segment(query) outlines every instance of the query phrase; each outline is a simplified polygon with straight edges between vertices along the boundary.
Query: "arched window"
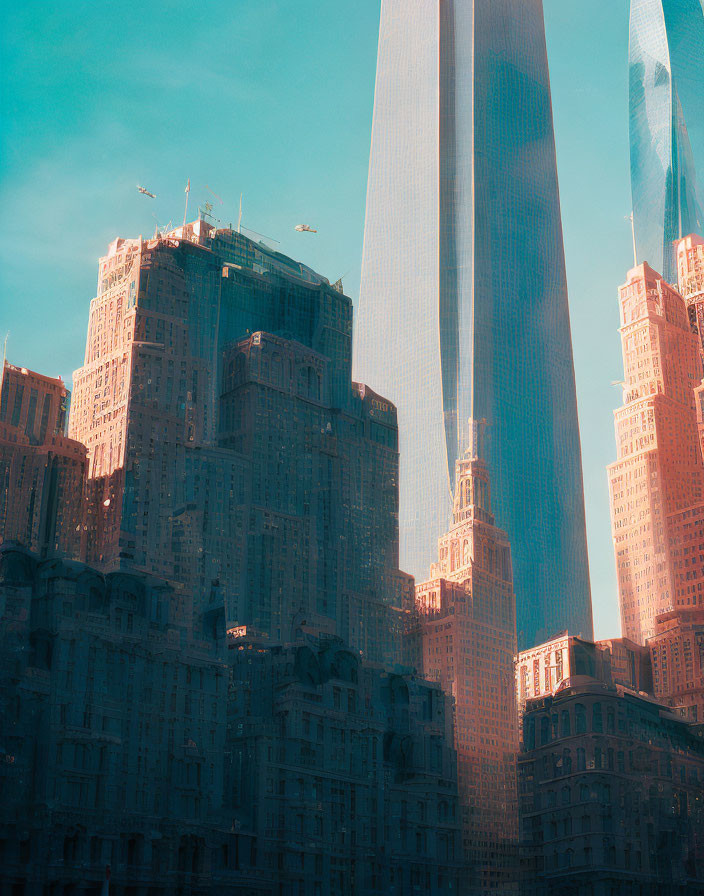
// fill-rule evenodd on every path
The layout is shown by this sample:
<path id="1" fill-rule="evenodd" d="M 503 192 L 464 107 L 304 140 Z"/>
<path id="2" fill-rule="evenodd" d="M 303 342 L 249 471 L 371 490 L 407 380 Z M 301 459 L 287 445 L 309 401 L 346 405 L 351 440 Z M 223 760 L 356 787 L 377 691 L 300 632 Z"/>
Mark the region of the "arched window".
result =
<path id="1" fill-rule="evenodd" d="M 568 710 L 562 710 L 561 715 L 561 736 L 564 737 L 570 736 L 571 732 L 570 714 Z"/>
<path id="2" fill-rule="evenodd" d="M 590 792 L 589 787 L 585 784 L 581 784 L 579 793 L 581 802 L 585 802 L 589 801 L 590 797 Z"/>
<path id="3" fill-rule="evenodd" d="M 541 744 L 545 744 L 549 742 L 550 736 L 550 719 L 546 716 L 542 716 L 540 722 L 540 740 Z"/>
<path id="4" fill-rule="evenodd" d="M 562 805 L 569 805 L 571 801 L 571 791 L 569 786 L 564 786 L 561 791 L 561 799 Z"/>
<path id="5" fill-rule="evenodd" d="M 582 733 L 586 733 L 587 728 L 586 717 L 586 710 L 584 704 L 575 704 L 575 729 L 577 734 Z"/>
<path id="6" fill-rule="evenodd" d="M 603 723 L 602 706 L 600 702 L 596 702 L 593 706 L 592 711 L 592 730 L 595 732 L 603 732 Z"/>
<path id="7" fill-rule="evenodd" d="M 615 717 L 614 708 L 610 705 L 607 710 L 607 733 L 614 733 L 615 729 Z"/>
<path id="8" fill-rule="evenodd" d="M 571 750 L 567 748 L 563 750 L 563 771 L 565 775 L 571 774 L 572 770 L 572 761 Z"/>
<path id="9" fill-rule="evenodd" d="M 524 729 L 524 738 L 525 746 L 528 751 L 535 749 L 536 743 L 535 719 L 532 715 L 528 720 L 527 724 Z"/>

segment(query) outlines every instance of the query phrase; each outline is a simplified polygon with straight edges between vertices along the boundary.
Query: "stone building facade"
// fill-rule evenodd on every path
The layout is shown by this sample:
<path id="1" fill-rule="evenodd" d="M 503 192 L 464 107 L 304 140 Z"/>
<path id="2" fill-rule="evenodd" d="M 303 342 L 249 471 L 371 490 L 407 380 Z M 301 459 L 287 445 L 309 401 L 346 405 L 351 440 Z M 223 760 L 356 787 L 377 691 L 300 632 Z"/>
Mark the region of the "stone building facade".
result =
<path id="1" fill-rule="evenodd" d="M 120 571 L 104 574 L 79 562 L 41 559 L 22 548 L 4 544 L 0 556 L 0 896 L 86 896 L 101 893 L 108 873 L 112 896 L 166 896 L 173 893 L 237 896 L 405 896 L 456 892 L 461 863 L 456 758 L 452 743 L 452 703 L 436 685 L 365 662 L 334 635 L 304 635 L 311 628 L 299 617 L 292 630 L 293 644 L 270 646 L 236 630 L 226 650 L 224 608 L 203 613 L 197 633 L 191 623 L 190 606 L 168 583 L 142 574 Z"/>
<path id="2" fill-rule="evenodd" d="M 191 637 L 180 598 L 164 581 L 118 571 L 105 575 L 78 562 L 39 559 L 23 549 L 6 544 L 0 548 L 0 888 L 1 896 L 100 893 L 108 871 L 113 896 L 163 896 L 169 892 L 250 895 L 272 893 L 257 864 L 255 839 L 224 801 L 224 765 L 228 680 L 223 648 L 224 619 L 205 619 L 198 640 Z"/>
<path id="3" fill-rule="evenodd" d="M 682 296 L 645 263 L 629 272 L 628 281 L 620 290 L 621 333 L 624 363 L 623 406 L 615 411 L 618 460 L 608 468 L 613 531 L 623 635 L 642 645 L 655 634 L 656 617 L 674 610 L 691 610 L 704 602 L 704 466 L 698 443 L 694 389 L 702 379 L 697 337 L 691 332 L 686 306 Z"/>
<path id="4" fill-rule="evenodd" d="M 219 230 L 202 219 L 151 240 L 115 240 L 99 264 L 98 294 L 91 304 L 84 365 L 75 374 L 69 433 L 86 444 L 89 456 L 87 559 L 102 569 L 133 568 L 167 579 L 193 595 L 194 611 L 224 599 L 229 623 L 262 626 L 273 638 L 282 638 L 289 619 L 300 609 L 332 619 L 341 637 L 376 661 L 396 661 L 400 655 L 399 625 L 393 608 L 403 576 L 398 567 L 398 456 L 396 408 L 351 378 L 352 303 L 338 287 L 305 266 L 231 230 Z"/>
<path id="5" fill-rule="evenodd" d="M 436 680 L 455 701 L 455 738 L 463 828 L 463 849 L 467 867 L 466 892 L 512 891 L 517 879 L 518 816 L 516 786 L 516 756 L 518 748 L 518 719 L 513 681 L 516 646 L 516 606 L 512 580 L 511 554 L 507 535 L 497 525 L 492 512 L 489 472 L 480 452 L 481 426 L 473 426 L 472 447 L 457 461 L 452 526 L 438 541 L 438 562 L 432 566 L 430 580 L 416 585 L 416 615 L 409 632 L 410 639 L 417 642 L 423 675 Z"/>
<path id="6" fill-rule="evenodd" d="M 568 678 L 554 695 L 529 699 L 524 710 L 522 748 L 518 765 L 521 830 L 526 862 L 526 892 L 530 894 L 573 894 L 577 896 L 605 896 L 701 893 L 704 887 L 704 740 L 700 730 L 652 699 L 585 675 Z"/>
<path id="7" fill-rule="evenodd" d="M 364 661 L 337 638 L 308 635 L 304 624 L 293 643 L 275 645 L 243 635 L 230 642 L 231 691 L 229 707 L 228 752 L 230 759 L 228 787 L 248 829 L 255 830 L 262 866 L 275 882 L 276 892 L 301 896 L 402 896 L 457 893 L 462 862 L 456 760 L 452 742 L 452 701 L 436 686 L 409 674 L 391 673 Z"/>
<path id="8" fill-rule="evenodd" d="M 0 542 L 15 541 L 44 556 L 61 556 L 78 559 L 81 554 L 84 530 L 84 490 L 86 474 L 86 450 L 83 445 L 65 435 L 70 395 L 61 378 L 51 378 L 5 362 L 0 378 Z"/>

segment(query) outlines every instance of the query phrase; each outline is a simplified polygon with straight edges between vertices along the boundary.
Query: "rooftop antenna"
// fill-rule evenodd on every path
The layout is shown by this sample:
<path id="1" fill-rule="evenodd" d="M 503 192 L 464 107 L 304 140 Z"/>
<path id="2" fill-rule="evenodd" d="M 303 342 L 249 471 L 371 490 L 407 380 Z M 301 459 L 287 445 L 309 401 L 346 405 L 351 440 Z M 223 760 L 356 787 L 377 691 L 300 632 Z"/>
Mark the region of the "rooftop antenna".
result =
<path id="1" fill-rule="evenodd" d="M 630 220 L 632 233 L 633 250 L 634 262 L 634 267 L 637 267 L 638 263 L 637 256 L 636 240 L 635 233 L 634 214 L 632 210 L 627 219 Z"/>
<path id="2" fill-rule="evenodd" d="M 238 220 L 237 233 L 241 233 L 242 210 L 242 201 L 243 195 L 241 192 L 239 203 L 239 211 Z"/>
<path id="3" fill-rule="evenodd" d="M 186 197 L 185 202 L 185 206 L 183 222 L 183 227 L 185 228 L 187 220 L 187 213 L 188 205 L 190 190 L 190 178 L 188 178 L 187 183 L 185 190 Z"/>
<path id="4" fill-rule="evenodd" d="M 4 377 L 4 373 L 6 361 L 6 352 L 7 344 L 9 336 L 9 332 L 7 332 L 4 340 L 3 353 L 3 360 L 2 367 L 0 370 L 0 393 L 2 392 L 2 388 Z"/>

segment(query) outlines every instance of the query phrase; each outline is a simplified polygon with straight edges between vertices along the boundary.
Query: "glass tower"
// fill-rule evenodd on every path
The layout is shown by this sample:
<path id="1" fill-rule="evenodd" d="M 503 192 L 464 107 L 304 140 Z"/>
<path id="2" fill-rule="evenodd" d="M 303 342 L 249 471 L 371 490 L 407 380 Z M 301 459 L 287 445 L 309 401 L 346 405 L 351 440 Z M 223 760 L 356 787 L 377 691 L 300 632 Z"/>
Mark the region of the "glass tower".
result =
<path id="1" fill-rule="evenodd" d="M 397 404 L 400 430 L 400 509 L 401 565 L 421 580 L 427 578 L 438 538 L 450 524 L 455 463 L 467 447 L 469 417 L 487 422 L 485 454 L 493 481 L 496 523 L 507 530 L 512 544 L 520 650 L 565 629 L 590 637 L 592 629 L 580 448 L 542 0 L 416 0 L 382 0 L 365 229 L 362 281 L 355 336 L 355 372 Z"/>
<path id="2" fill-rule="evenodd" d="M 631 0 L 629 65 L 631 178 L 637 262 L 647 262 L 671 283 L 677 282 L 674 241 L 691 233 L 702 233 L 703 212 L 695 174 L 695 159 L 699 164 L 704 156 L 704 15 L 702 0 Z"/>

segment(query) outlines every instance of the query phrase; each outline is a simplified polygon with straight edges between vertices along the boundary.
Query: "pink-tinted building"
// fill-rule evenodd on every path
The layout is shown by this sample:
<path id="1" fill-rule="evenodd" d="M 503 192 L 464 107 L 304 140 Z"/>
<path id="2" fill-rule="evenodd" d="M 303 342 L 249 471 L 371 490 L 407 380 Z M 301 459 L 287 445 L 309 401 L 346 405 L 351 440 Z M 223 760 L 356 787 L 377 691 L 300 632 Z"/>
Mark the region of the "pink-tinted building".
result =
<path id="1" fill-rule="evenodd" d="M 42 557 L 57 555 L 79 559 L 83 534 L 84 490 L 86 471 L 86 449 L 82 444 L 66 437 L 65 428 L 70 395 L 61 379 L 48 377 L 5 362 L 0 383 L 0 543 L 14 541 L 36 552 Z"/>
<path id="2" fill-rule="evenodd" d="M 696 234 L 692 234 L 679 241 L 676 252 L 679 290 L 686 303 L 691 327 L 698 339 L 700 352 L 703 364 L 702 372 L 704 372 L 704 240 Z M 704 458 L 704 381 L 694 389 L 698 424 L 700 448 Z"/>
<path id="3" fill-rule="evenodd" d="M 691 234 L 678 242 L 676 251 L 678 282 L 678 287 L 687 307 L 692 328 L 700 338 L 700 350 L 704 359 L 704 239 L 696 234 Z"/>
<path id="4" fill-rule="evenodd" d="M 620 316 L 624 366 L 623 405 L 615 411 L 617 461 L 608 467 L 613 536 L 617 570 L 623 636 L 643 645 L 655 634 L 657 616 L 678 609 L 690 609 L 704 602 L 704 468 L 698 440 L 694 390 L 702 378 L 697 338 L 691 331 L 686 307 L 681 295 L 645 263 L 629 271 L 628 281 L 620 290 Z"/>
<path id="5" fill-rule="evenodd" d="M 660 699 L 675 707 L 687 718 L 696 723 L 704 722 L 704 606 L 688 610 L 676 610 L 657 617 L 655 634 L 648 642 L 651 655 L 654 693 Z"/>
<path id="6" fill-rule="evenodd" d="M 517 841 L 516 757 L 518 745 L 518 729 L 513 677 L 513 662 L 516 650 L 516 615 L 510 549 L 507 534 L 496 526 L 491 505 L 488 469 L 478 450 L 476 427 L 472 447 L 457 461 L 452 527 L 438 540 L 439 560 L 431 569 L 431 579 L 416 586 L 417 632 L 420 641 L 423 675 L 438 680 L 445 691 L 455 697 L 456 747 L 458 755 L 460 800 L 463 808 L 463 842 L 470 875 L 469 889 L 508 887 L 516 868 L 513 847 Z"/>
<path id="7" fill-rule="evenodd" d="M 528 700 L 553 694 L 574 676 L 583 675 L 603 677 L 608 661 L 602 649 L 593 642 L 563 632 L 554 638 L 518 654 L 516 661 L 516 689 L 518 705 L 523 708 Z"/>

